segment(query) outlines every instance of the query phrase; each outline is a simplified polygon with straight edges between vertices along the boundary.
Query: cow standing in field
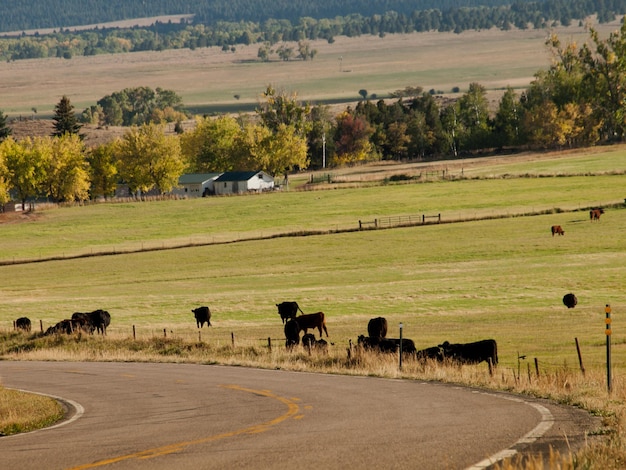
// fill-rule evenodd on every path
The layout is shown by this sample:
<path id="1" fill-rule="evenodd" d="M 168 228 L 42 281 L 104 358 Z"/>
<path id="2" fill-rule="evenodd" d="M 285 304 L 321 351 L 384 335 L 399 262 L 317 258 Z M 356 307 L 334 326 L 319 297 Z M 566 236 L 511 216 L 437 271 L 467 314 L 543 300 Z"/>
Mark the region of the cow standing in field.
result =
<path id="1" fill-rule="evenodd" d="M 577 300 L 576 296 L 572 293 L 568 293 L 562 299 L 565 306 L 569 309 L 570 309 L 574 308 L 577 304 Z"/>
<path id="2" fill-rule="evenodd" d="M 205 306 L 202 306 L 191 310 L 194 314 L 198 328 L 202 328 L 206 322 L 208 328 L 209 327 L 212 326 L 210 322 L 211 314 L 209 307 Z"/>
<path id="3" fill-rule="evenodd" d="M 602 214 L 604 214 L 604 210 L 601 208 L 594 208 L 596 209 L 591 209 L 589 215 L 590 213 L 590 220 L 591 222 L 595 221 L 599 221 Z"/>
<path id="4" fill-rule="evenodd" d="M 556 235 L 564 235 L 564 231 L 560 225 L 553 225 L 551 228 L 551 232 L 553 237 Z"/>
<path id="5" fill-rule="evenodd" d="M 300 343 L 300 327 L 297 321 L 293 319 L 289 319 L 285 324 L 284 328 L 284 332 L 286 340 L 286 348 L 291 349 Z"/>
<path id="6" fill-rule="evenodd" d="M 457 344 L 451 344 L 447 341 L 438 346 L 442 349 L 445 358 L 449 358 L 454 361 L 463 364 L 477 364 L 484 361 L 489 362 L 494 366 L 498 363 L 497 348 L 497 344 L 495 340 L 491 339 L 487 339 L 471 343 Z"/>
<path id="7" fill-rule="evenodd" d="M 385 338 L 387 333 L 388 326 L 387 321 L 384 317 L 377 317 L 371 319 L 368 323 L 368 333 L 369 337 Z"/>
<path id="8" fill-rule="evenodd" d="M 328 338 L 328 333 L 327 328 L 325 322 L 325 314 L 322 312 L 318 312 L 316 313 L 300 315 L 292 319 L 296 321 L 302 331 L 306 334 L 308 329 L 313 329 L 317 328 L 320 334 L 320 338 L 323 338 L 322 329 L 325 333 Z"/>
<path id="9" fill-rule="evenodd" d="M 295 318 L 299 310 L 303 315 L 304 313 L 300 308 L 297 302 L 293 301 L 286 301 L 276 305 L 278 309 L 278 314 L 280 315 L 283 325 L 288 319 Z"/>
<path id="10" fill-rule="evenodd" d="M 25 317 L 21 317 L 16 320 L 15 321 L 15 327 L 17 330 L 21 330 L 26 332 L 30 332 L 31 330 L 31 322 L 29 318 Z"/>

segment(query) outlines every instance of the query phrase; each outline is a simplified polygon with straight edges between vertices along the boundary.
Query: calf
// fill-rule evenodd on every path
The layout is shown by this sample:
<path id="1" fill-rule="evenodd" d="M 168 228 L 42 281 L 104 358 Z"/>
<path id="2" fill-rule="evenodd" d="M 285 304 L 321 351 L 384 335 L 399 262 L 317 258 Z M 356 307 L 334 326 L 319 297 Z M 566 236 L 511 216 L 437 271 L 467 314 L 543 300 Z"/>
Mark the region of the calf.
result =
<path id="1" fill-rule="evenodd" d="M 416 358 L 421 361 L 430 360 L 434 360 L 440 362 L 444 361 L 444 353 L 441 347 L 437 346 L 420 350 L 416 352 Z"/>

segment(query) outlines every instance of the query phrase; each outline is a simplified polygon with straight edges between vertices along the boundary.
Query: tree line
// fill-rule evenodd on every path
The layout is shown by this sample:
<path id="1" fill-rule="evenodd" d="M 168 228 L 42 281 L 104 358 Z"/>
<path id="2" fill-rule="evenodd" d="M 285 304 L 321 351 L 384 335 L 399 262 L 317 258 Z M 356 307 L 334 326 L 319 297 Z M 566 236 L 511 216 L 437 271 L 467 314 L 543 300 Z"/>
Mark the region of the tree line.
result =
<path id="1" fill-rule="evenodd" d="M 590 41 L 580 47 L 573 43 L 564 43 L 554 34 L 546 40 L 555 58 L 550 68 L 536 73 L 529 87 L 518 94 L 512 87 L 505 90 L 494 113 L 490 111 L 485 88 L 477 83 L 470 83 L 468 89 L 455 100 L 445 101 L 418 86 L 410 86 L 395 92 L 393 101 L 366 99 L 334 116 L 326 105 L 313 106 L 298 101 L 297 96 L 268 86 L 264 93 L 264 100 L 253 115 L 209 117 L 198 117 L 192 130 L 176 135 L 166 135 L 163 127 L 153 121 L 130 127 L 121 139 L 90 149 L 85 148 L 80 137 L 80 127 L 68 98 L 64 96 L 55 109 L 54 136 L 14 141 L 4 115 L 0 114 L 0 203 L 8 201 L 9 189 L 23 202 L 30 198 L 44 196 L 56 201 L 71 201 L 112 195 L 118 183 L 125 182 L 133 192 L 157 191 L 165 194 L 176 186 L 179 176 L 185 172 L 205 173 L 239 170 L 263 170 L 274 175 L 293 170 L 350 164 L 378 160 L 427 160 L 448 156 L 457 157 L 504 150 L 570 148 L 624 141 L 626 134 L 626 22 L 621 28 L 602 40 L 594 29 L 589 30 Z M 151 98 L 152 93 L 130 94 Z M 135 107 L 142 109 L 139 98 Z"/>
<path id="2" fill-rule="evenodd" d="M 479 1 L 471 2 L 450 1 L 426 8 L 431 2 L 422 2 L 421 9 L 408 8 L 411 2 L 395 0 L 380 3 L 357 0 L 350 2 L 328 1 L 319 6 L 318 2 L 282 1 L 263 3 L 263 8 L 252 8 L 256 3 L 252 0 L 230 2 L 203 2 L 167 10 L 162 2 L 153 2 L 161 5 L 162 10 L 155 8 L 153 12 L 164 11 L 180 13 L 194 12 L 194 19 L 178 23 L 158 22 L 149 27 L 95 29 L 84 31 L 59 30 L 49 34 L 0 38 L 0 60 L 56 57 L 69 59 L 74 56 L 153 50 L 208 47 L 218 46 L 227 51 L 238 45 L 261 44 L 273 45 L 282 42 L 324 39 L 332 43 L 337 36 L 379 35 L 431 31 L 446 32 L 498 28 L 504 30 L 514 28 L 544 28 L 556 24 L 567 25 L 596 14 L 599 22 L 607 22 L 626 12 L 626 5 L 621 0 L 551 0 L 532 2 Z M 372 11 L 372 5 L 384 5 L 384 10 Z M 231 8 L 239 13 L 225 14 Z M 208 8 L 212 14 L 202 13 Z M 100 8 L 108 8 L 104 3 Z"/>

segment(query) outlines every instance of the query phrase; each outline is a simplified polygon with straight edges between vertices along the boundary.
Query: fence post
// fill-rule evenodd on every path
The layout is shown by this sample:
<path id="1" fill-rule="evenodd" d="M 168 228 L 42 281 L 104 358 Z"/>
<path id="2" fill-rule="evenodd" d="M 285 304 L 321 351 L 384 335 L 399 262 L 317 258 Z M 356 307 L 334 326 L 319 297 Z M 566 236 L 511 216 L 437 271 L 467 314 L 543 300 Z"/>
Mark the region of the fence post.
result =
<path id="1" fill-rule="evenodd" d="M 235 345 L 235 339 L 234 332 L 231 332 L 231 340 L 232 346 L 234 349 Z"/>
<path id="2" fill-rule="evenodd" d="M 575 342 L 579 361 L 580 368 L 583 375 L 584 377 L 585 373 L 585 369 L 584 367 L 580 349 L 579 345 L 578 338 L 575 338 Z"/>
<path id="3" fill-rule="evenodd" d="M 135 325 L 132 325 L 133 340 L 137 339 L 136 338 L 136 332 Z"/>
<path id="4" fill-rule="evenodd" d="M 535 368 L 537 377 L 539 377 L 539 372 L 538 359 L 536 358 L 534 358 Z"/>
<path id="5" fill-rule="evenodd" d="M 270 353 L 272 351 L 271 338 L 272 337 L 268 337 L 268 349 Z"/>
<path id="6" fill-rule="evenodd" d="M 611 326 L 611 308 L 609 304 L 606 304 L 605 309 L 606 319 L 605 317 L 606 330 L 605 328 L 606 338 L 606 347 L 607 369 L 607 388 L 609 395 L 612 391 L 611 363 L 611 333 L 612 335 Z"/>
<path id="7" fill-rule="evenodd" d="M 164 337 L 165 339 L 167 337 L 166 328 L 163 329 Z"/>

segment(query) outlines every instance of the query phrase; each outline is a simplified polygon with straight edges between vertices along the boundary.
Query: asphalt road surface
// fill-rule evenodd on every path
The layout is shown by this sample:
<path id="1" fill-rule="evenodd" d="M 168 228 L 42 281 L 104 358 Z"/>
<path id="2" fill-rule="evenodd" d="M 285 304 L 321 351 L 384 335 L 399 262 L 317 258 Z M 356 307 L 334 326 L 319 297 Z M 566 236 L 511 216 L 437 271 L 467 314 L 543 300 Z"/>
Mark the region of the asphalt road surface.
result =
<path id="1" fill-rule="evenodd" d="M 67 419 L 54 427 L 30 433 L 0 438 L 0 468 L 5 469 L 222 469 L 248 468 L 260 469 L 309 468 L 338 469 L 477 469 L 516 452 L 547 451 L 549 444 L 564 449 L 584 443 L 584 430 L 597 425 L 586 412 L 541 401 L 467 388 L 418 381 L 398 380 L 187 364 L 25 362 L 0 362 L 0 382 L 3 386 L 48 394 L 62 399 L 68 409 Z"/>

